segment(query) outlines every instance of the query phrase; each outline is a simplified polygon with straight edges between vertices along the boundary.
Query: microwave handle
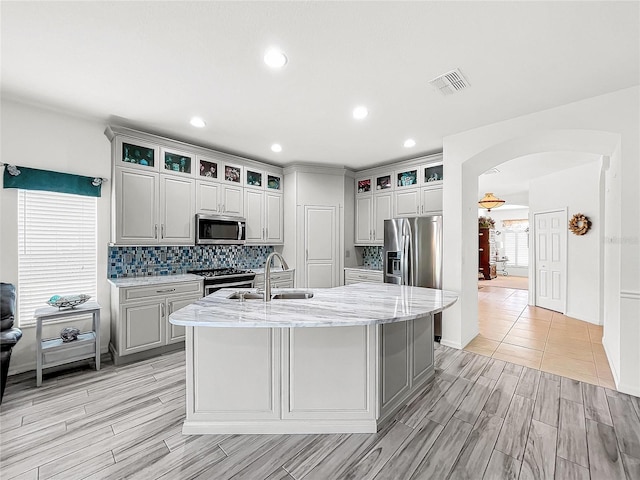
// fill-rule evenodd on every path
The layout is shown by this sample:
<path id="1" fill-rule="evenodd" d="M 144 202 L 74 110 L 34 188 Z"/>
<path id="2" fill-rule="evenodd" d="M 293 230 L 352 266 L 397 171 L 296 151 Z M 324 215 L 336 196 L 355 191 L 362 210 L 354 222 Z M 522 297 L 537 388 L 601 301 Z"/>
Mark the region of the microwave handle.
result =
<path id="1" fill-rule="evenodd" d="M 237 240 L 241 241 L 244 237 L 244 226 L 242 221 L 238 221 L 238 236 Z"/>

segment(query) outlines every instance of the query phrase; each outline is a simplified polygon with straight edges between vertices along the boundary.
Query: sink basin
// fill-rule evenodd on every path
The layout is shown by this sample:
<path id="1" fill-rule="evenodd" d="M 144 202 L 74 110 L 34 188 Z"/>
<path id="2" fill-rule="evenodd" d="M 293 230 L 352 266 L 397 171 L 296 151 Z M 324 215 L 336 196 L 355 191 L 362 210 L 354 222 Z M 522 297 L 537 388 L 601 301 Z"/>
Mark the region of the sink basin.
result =
<path id="1" fill-rule="evenodd" d="M 292 292 L 280 293 L 272 295 L 272 300 L 298 299 L 308 299 L 314 296 L 313 292 L 307 291 L 300 291 L 296 292 Z"/>
<path id="2" fill-rule="evenodd" d="M 256 299 L 263 300 L 264 298 L 262 293 L 258 293 L 245 291 L 238 291 L 233 293 L 227 297 L 228 299 L 241 300 L 247 300 Z"/>

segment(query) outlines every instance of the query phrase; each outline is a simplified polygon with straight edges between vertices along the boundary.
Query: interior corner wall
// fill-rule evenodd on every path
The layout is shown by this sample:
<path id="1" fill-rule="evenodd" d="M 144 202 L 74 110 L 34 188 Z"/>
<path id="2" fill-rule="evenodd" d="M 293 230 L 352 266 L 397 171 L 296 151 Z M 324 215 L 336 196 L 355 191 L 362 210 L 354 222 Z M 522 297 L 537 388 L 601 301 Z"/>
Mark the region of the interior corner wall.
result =
<path id="1" fill-rule="evenodd" d="M 529 204 L 531 215 L 541 212 L 568 208 L 569 220 L 573 214 L 582 213 L 592 221 L 592 227 L 585 235 L 579 236 L 567 232 L 567 307 L 566 316 L 600 325 L 603 319 L 599 318 L 602 283 L 602 273 L 600 269 L 600 243 L 604 232 L 600 209 L 599 187 L 600 179 L 600 163 L 595 160 L 583 165 L 531 180 L 529 194 Z"/>
<path id="2" fill-rule="evenodd" d="M 28 105 L 2 98 L 0 102 L 1 120 L 1 153 L 3 162 L 36 168 L 88 176 L 95 176 L 111 179 L 111 161 L 110 144 L 104 133 L 105 125 L 101 122 Z M 97 245 L 97 300 L 101 306 L 101 352 L 107 352 L 110 335 L 110 290 L 107 278 L 107 249 L 110 231 L 110 182 L 102 186 L 102 195 L 97 202 Z M 19 291 L 18 277 L 17 202 L 17 190 L 1 188 L 0 192 L 1 218 L 0 278 L 2 282 L 13 283 Z M 35 369 L 36 353 L 35 327 L 22 328 L 23 337 L 13 350 L 10 367 L 12 374 Z M 71 325 L 57 323 L 43 328 L 43 336 L 56 337 L 61 327 Z M 55 278 L 51 278 L 51 292 L 55 294 Z"/>
<path id="3" fill-rule="evenodd" d="M 353 267 L 357 265 L 357 254 L 354 246 L 355 240 L 355 179 L 348 175 L 344 177 L 344 224 L 345 228 L 344 233 L 344 267 Z M 340 285 L 344 284 L 344 275 L 340 274 Z"/>

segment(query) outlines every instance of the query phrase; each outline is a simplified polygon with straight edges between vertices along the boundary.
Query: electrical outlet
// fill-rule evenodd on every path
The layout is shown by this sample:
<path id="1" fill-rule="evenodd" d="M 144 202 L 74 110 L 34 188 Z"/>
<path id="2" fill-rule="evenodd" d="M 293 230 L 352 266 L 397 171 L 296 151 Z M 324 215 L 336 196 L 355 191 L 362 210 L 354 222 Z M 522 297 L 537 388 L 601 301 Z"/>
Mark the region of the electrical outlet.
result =
<path id="1" fill-rule="evenodd" d="M 165 262 L 167 261 L 167 252 L 165 251 L 161 251 L 160 254 L 160 261 Z"/>
<path id="2" fill-rule="evenodd" d="M 128 253 L 125 253 L 124 256 L 124 263 L 129 264 L 133 263 L 132 262 L 132 254 Z"/>
<path id="3" fill-rule="evenodd" d="M 345 258 L 350 258 L 350 250 L 346 250 L 345 253 Z"/>

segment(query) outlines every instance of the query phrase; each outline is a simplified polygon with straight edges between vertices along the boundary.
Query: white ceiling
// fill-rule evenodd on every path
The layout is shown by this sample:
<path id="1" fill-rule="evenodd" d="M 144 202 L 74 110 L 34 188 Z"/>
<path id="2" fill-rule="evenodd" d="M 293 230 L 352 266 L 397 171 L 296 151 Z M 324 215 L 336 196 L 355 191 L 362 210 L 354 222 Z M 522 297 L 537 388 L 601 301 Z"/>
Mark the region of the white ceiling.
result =
<path id="1" fill-rule="evenodd" d="M 443 136 L 639 84 L 640 71 L 639 2 L 389 2 L 1 2 L 2 93 L 5 97 L 45 105 L 282 165 L 297 162 L 343 165 L 356 169 L 442 150 Z M 427 81 L 454 68 L 461 68 L 472 87 L 444 98 Z M 290 61 L 280 72 L 268 69 L 262 61 L 263 52 L 272 44 L 283 48 Z M 371 113 L 367 119 L 358 123 L 350 116 L 353 106 L 367 104 Z M 187 123 L 192 115 L 204 117 L 207 127 L 198 131 Z M 282 143 L 283 151 L 277 155 L 268 149 L 273 142 Z M 401 146 L 408 136 L 418 143 L 412 150 Z"/>

